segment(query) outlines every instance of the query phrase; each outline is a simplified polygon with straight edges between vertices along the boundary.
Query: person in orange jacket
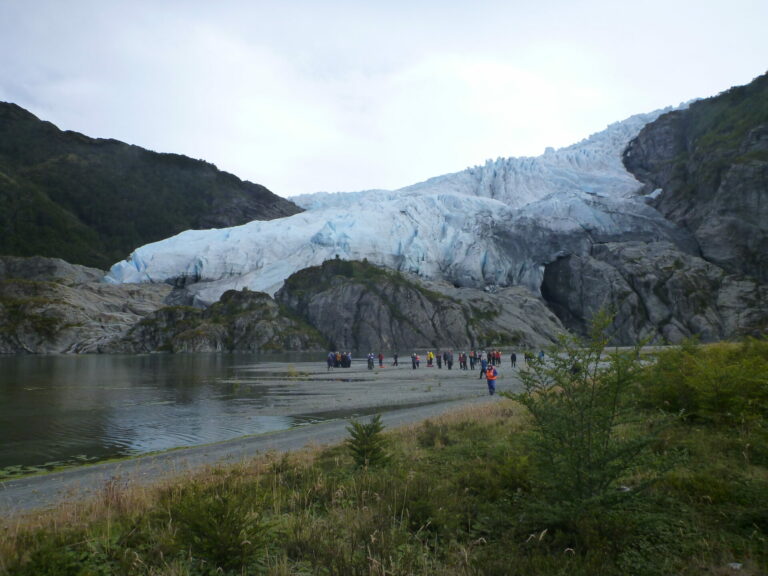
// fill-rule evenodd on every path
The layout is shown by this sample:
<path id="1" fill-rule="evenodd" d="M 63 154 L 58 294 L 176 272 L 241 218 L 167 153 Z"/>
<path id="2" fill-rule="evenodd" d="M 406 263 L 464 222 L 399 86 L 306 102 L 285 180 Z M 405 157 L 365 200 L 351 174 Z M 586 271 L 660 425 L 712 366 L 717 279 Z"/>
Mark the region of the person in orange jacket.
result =
<path id="1" fill-rule="evenodd" d="M 496 369 L 492 364 L 488 364 L 486 371 L 486 377 L 488 389 L 490 395 L 494 395 L 496 390 L 496 381 L 498 374 Z"/>

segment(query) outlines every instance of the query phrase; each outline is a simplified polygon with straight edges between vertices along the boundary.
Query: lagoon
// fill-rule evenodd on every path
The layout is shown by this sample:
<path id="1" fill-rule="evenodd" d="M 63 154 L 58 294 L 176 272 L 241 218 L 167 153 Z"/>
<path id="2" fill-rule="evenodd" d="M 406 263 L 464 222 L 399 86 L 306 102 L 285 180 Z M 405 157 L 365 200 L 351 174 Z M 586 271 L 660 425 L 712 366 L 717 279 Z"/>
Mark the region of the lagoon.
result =
<path id="1" fill-rule="evenodd" d="M 186 355 L 153 354 L 145 355 L 3 356 L 0 361 L 0 478 L 80 463 L 98 461 L 220 441 L 242 436 L 285 429 L 302 423 L 306 418 L 276 413 L 267 415 L 260 408 L 287 400 L 284 391 L 265 381 L 263 373 L 254 369 L 264 362 L 296 360 L 295 356 L 281 355 L 264 356 L 243 354 L 192 354 Z"/>

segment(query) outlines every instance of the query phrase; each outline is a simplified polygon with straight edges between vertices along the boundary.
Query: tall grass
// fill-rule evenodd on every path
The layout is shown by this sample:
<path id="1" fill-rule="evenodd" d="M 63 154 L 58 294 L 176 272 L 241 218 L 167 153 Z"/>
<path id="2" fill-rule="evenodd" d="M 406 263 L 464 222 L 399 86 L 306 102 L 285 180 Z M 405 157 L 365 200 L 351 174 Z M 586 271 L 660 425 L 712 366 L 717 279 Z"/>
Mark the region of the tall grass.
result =
<path id="1" fill-rule="evenodd" d="M 753 434 L 766 424 L 761 411 L 750 411 L 749 437 L 740 422 L 715 418 L 679 419 L 657 436 L 642 465 L 628 469 L 616 487 L 639 485 L 645 476 L 658 475 L 657 482 L 618 507 L 589 508 L 566 524 L 553 521 L 545 512 L 549 491 L 541 491 L 542 461 L 534 451 L 532 417 L 522 405 L 508 398 L 396 430 L 386 431 L 388 460 L 377 467 L 359 467 L 348 445 L 281 455 L 275 453 L 236 467 L 211 468 L 178 481 L 149 489 L 109 483 L 94 502 L 3 521 L 0 536 L 0 574 L 80 574 L 192 575 L 215 574 L 472 575 L 633 574 L 728 574 L 731 562 L 740 564 L 739 574 L 756 575 L 768 571 L 768 464 Z M 675 411 L 678 407 L 657 398 L 665 386 L 659 378 L 676 377 L 681 383 L 690 377 L 684 355 L 693 353 L 702 362 L 723 352 L 717 347 L 672 351 L 659 363 L 677 362 L 679 372 L 652 366 L 636 391 L 644 404 L 637 414 L 650 416 L 662 408 Z M 656 474 L 657 463 L 671 454 L 677 454 L 677 466 Z M 737 348 L 748 365 L 755 361 L 749 348 Z M 766 344 L 753 342 L 755 352 L 762 355 Z"/>

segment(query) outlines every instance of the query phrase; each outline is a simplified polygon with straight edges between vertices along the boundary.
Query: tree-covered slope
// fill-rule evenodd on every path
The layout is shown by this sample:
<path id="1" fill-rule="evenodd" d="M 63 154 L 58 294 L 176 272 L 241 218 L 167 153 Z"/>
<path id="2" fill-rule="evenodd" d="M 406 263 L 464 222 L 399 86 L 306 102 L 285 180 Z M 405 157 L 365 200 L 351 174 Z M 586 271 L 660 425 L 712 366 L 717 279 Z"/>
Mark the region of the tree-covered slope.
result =
<path id="1" fill-rule="evenodd" d="M 114 140 L 95 139 L 73 132 L 64 132 L 13 104 L 0 103 L 0 254 L 22 256 L 40 255 L 61 258 L 74 263 L 105 268 L 128 255 L 136 247 L 174 235 L 184 230 L 234 226 L 256 219 L 267 220 L 298 213 L 301 209 L 260 185 L 242 181 L 233 175 L 220 171 L 212 164 L 175 154 L 160 154 Z"/>

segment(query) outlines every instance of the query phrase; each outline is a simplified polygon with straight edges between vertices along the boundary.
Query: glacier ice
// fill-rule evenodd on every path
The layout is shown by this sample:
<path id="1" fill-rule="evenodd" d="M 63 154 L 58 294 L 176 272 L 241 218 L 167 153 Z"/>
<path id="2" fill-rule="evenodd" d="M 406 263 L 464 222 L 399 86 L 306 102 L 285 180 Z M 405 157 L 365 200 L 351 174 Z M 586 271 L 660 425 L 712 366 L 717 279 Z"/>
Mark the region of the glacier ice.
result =
<path id="1" fill-rule="evenodd" d="M 665 111 L 630 117 L 576 144 L 535 157 L 498 159 L 460 172 L 440 176 L 394 191 L 376 190 L 348 193 L 316 193 L 293 198 L 306 212 L 272 221 L 256 221 L 228 229 L 188 230 L 170 238 L 137 248 L 128 259 L 114 264 L 104 280 L 115 283 L 164 282 L 186 285 L 198 303 L 211 304 L 227 289 L 249 288 L 274 294 L 291 273 L 331 258 L 363 259 L 395 269 L 412 272 L 429 279 L 444 279 L 458 286 L 525 285 L 538 294 L 545 265 L 565 253 L 588 250 L 594 242 L 623 238 L 683 240 L 675 229 L 647 204 L 640 192 L 641 184 L 623 168 L 621 152 L 642 127 Z"/>

